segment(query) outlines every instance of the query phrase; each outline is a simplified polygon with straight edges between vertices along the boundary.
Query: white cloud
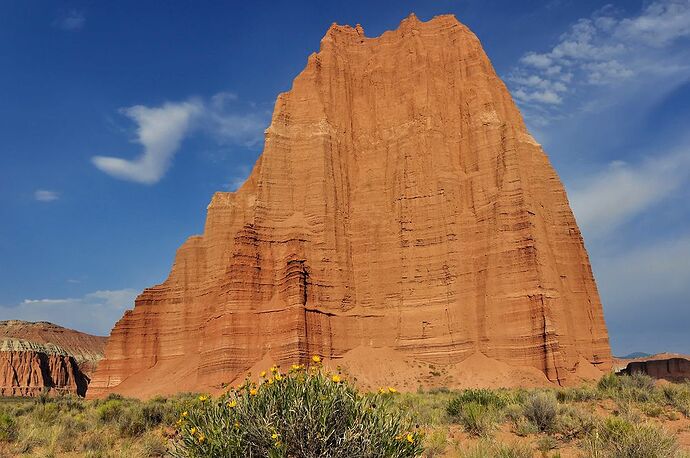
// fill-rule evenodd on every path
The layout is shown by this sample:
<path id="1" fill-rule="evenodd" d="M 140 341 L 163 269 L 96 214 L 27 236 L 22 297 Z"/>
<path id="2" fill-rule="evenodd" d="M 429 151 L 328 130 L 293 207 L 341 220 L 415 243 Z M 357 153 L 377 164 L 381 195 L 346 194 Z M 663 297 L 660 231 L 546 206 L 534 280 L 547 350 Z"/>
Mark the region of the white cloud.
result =
<path id="1" fill-rule="evenodd" d="M 159 107 L 149 107 L 138 105 L 120 111 L 137 123 L 137 142 L 144 146 L 144 153 L 136 159 L 130 160 L 115 157 L 97 156 L 92 158 L 93 164 L 102 171 L 116 178 L 147 184 L 154 184 L 161 180 L 169 168 L 185 137 L 189 136 L 195 127 L 219 143 L 226 144 L 236 144 L 248 147 L 256 146 L 263 138 L 263 132 L 268 121 L 265 114 L 252 111 L 245 113 L 238 113 L 230 103 L 238 99 L 234 93 L 222 92 L 212 96 L 208 102 L 197 99 L 177 103 L 169 102 Z"/>
<path id="2" fill-rule="evenodd" d="M 627 18 L 622 20 L 615 31 L 616 35 L 623 39 L 635 40 L 649 46 L 663 46 L 679 38 L 690 36 L 690 0 L 674 0 L 672 1 L 658 1 L 650 4 L 640 16 L 633 18 Z"/>
<path id="3" fill-rule="evenodd" d="M 62 298 L 26 299 L 14 306 L 0 306 L 0 320 L 6 320 L 15 319 L 31 321 L 47 321 L 70 328 L 98 335 L 107 335 L 117 320 L 121 318 L 125 310 L 133 308 L 135 296 L 139 293 L 132 289 L 123 289 L 121 290 L 100 290 L 87 294 L 80 298 Z"/>
<path id="4" fill-rule="evenodd" d="M 104 172 L 114 177 L 146 184 L 154 184 L 162 178 L 170 166 L 172 160 L 195 117 L 203 111 L 200 102 L 189 101 L 180 103 L 167 103 L 160 107 L 151 108 L 139 105 L 124 109 L 121 111 L 138 124 L 137 133 L 138 137 L 137 142 L 143 145 L 145 150 L 141 156 L 133 160 L 129 160 L 113 157 L 96 156 L 92 158 L 94 165 Z"/>
<path id="5" fill-rule="evenodd" d="M 76 10 L 70 10 L 55 20 L 54 25 L 59 28 L 66 31 L 75 31 L 80 29 L 84 26 L 85 22 L 85 16 L 83 12 Z"/>
<path id="6" fill-rule="evenodd" d="M 49 190 L 39 189 L 34 192 L 34 196 L 35 200 L 42 202 L 51 202 L 55 201 L 59 199 L 59 193 L 55 191 Z"/>
<path id="7" fill-rule="evenodd" d="M 563 34 L 552 48 L 545 52 L 528 51 L 506 78 L 516 99 L 520 102 L 528 117 L 535 115 L 547 119 L 567 97 L 588 86 L 606 87 L 607 91 L 620 89 L 619 82 L 632 80 L 638 83 L 647 81 L 656 82 L 657 90 L 667 87 L 672 91 L 673 84 L 663 84 L 660 79 L 679 76 L 682 81 L 690 77 L 690 64 L 688 60 L 688 47 L 679 44 L 679 40 L 690 37 L 690 0 L 656 0 L 635 16 L 623 18 L 610 7 L 603 8 L 590 17 L 578 20 Z"/>
<path id="8" fill-rule="evenodd" d="M 631 165 L 621 161 L 615 161 L 609 164 L 608 168 L 595 176 L 585 178 L 574 185 L 570 197 L 573 210 L 577 218 L 578 223 L 587 236 L 600 237 L 609 233 L 627 221 L 661 201 L 686 182 L 690 176 L 690 149 L 682 152 L 648 158 L 639 164 Z"/>

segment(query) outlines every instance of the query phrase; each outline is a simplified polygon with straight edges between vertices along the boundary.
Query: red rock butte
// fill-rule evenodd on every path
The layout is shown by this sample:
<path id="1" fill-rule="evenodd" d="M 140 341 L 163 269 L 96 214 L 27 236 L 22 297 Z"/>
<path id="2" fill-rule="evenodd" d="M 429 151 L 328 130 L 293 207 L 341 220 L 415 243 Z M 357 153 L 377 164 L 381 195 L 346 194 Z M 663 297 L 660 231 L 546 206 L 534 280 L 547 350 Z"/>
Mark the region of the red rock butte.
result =
<path id="1" fill-rule="evenodd" d="M 246 182 L 235 192 L 216 192 L 210 203 L 203 235 L 190 237 L 178 251 L 169 278 L 160 285 L 145 290 L 113 329 L 88 393 L 97 396 L 112 392 L 143 397 L 183 390 L 210 391 L 271 363 L 286 365 L 305 361 L 319 353 L 332 366 L 340 365 L 366 387 L 389 382 L 404 389 L 431 386 L 568 384 L 594 376 L 610 366 L 611 356 L 602 308 L 584 244 L 562 184 L 541 147 L 530 135 L 504 83 L 497 76 L 477 37 L 452 16 L 440 16 L 422 23 L 412 14 L 394 31 L 369 39 L 360 27 L 332 25 L 289 91 L 278 95 L 263 152 Z"/>
<path id="2" fill-rule="evenodd" d="M 87 334 L 65 328 L 46 322 L 31 322 L 13 320 L 0 322 L 0 396 L 36 396 L 44 393 L 57 394 L 72 394 L 85 395 L 90 375 L 103 355 L 106 338 Z"/>

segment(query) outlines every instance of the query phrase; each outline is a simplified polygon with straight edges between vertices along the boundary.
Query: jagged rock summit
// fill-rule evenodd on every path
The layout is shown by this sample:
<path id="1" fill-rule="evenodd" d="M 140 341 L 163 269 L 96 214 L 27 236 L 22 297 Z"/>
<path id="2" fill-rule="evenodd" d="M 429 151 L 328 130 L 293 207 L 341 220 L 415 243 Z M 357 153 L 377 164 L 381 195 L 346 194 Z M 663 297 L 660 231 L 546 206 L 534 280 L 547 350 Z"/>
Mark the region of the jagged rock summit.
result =
<path id="1" fill-rule="evenodd" d="M 45 392 L 61 394 L 70 393 L 85 396 L 90 375 L 103 355 L 106 338 L 90 335 L 69 329 L 47 322 L 29 322 L 17 320 L 0 321 L 0 396 L 35 396 Z"/>
<path id="2" fill-rule="evenodd" d="M 362 27 L 332 25 L 289 91 L 278 96 L 262 154 L 245 184 L 236 192 L 217 192 L 211 200 L 203 235 L 191 237 L 179 250 L 171 273 L 163 284 L 145 290 L 114 328 L 88 393 L 98 396 L 113 391 L 144 397 L 181 390 L 212 390 L 274 362 L 283 365 L 306 361 L 312 354 L 321 354 L 332 367 L 339 365 L 366 387 L 390 382 L 403 389 L 440 385 L 451 386 L 564 384 L 595 375 L 610 365 L 611 357 L 602 309 L 583 241 L 562 185 L 539 144 L 527 132 L 521 115 L 474 34 L 452 16 L 440 16 L 422 23 L 412 14 L 396 29 L 373 39 L 365 36 Z"/>

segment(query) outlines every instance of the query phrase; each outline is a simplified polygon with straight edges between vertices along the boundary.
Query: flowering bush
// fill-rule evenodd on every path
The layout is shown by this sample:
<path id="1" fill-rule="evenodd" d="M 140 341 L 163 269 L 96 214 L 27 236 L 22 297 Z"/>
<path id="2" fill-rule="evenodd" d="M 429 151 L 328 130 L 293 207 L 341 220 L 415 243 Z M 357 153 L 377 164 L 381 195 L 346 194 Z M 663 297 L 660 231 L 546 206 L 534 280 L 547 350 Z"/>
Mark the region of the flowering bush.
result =
<path id="1" fill-rule="evenodd" d="M 178 434 L 174 455 L 180 457 L 354 457 L 412 457 L 420 455 L 423 449 L 420 434 L 412 430 L 408 421 L 390 409 L 388 400 L 395 393 L 395 389 L 384 389 L 379 394 L 363 396 L 339 374 L 328 374 L 320 365 L 320 358 L 314 357 L 314 364 L 308 368 L 303 365 L 294 365 L 288 373 L 282 373 L 274 366 L 268 374 L 262 372 L 259 384 L 249 380 L 218 398 L 213 398 L 202 395 L 182 414 L 177 424 Z"/>

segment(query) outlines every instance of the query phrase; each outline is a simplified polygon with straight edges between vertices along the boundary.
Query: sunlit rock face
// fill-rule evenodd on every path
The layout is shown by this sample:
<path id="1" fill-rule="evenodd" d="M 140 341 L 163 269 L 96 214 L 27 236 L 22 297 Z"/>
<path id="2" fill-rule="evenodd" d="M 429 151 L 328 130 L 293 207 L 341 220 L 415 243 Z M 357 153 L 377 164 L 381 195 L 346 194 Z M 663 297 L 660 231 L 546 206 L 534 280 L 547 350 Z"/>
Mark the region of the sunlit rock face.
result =
<path id="1" fill-rule="evenodd" d="M 361 383 L 376 385 L 392 375 L 361 359 L 377 358 L 388 364 L 403 388 L 416 389 L 418 385 L 462 386 L 477 370 L 505 374 L 504 379 L 479 377 L 472 384 L 566 384 L 597 373 L 610 364 L 610 350 L 601 304 L 583 242 L 562 185 L 540 145 L 531 137 L 505 85 L 497 76 L 476 35 L 450 15 L 423 22 L 411 15 L 394 31 L 369 39 L 360 27 L 332 25 L 288 92 L 279 94 L 263 152 L 246 183 L 235 193 L 215 193 L 209 205 L 204 234 L 190 238 L 179 250 L 170 275 L 164 283 L 145 290 L 113 330 L 88 393 L 98 396 L 113 391 L 144 397 L 173 391 L 218 389 L 260 363 L 288 364 L 306 361 L 312 354 L 322 355 L 328 364 L 346 366 Z M 428 375 L 431 364 L 441 376 Z"/>
<path id="2" fill-rule="evenodd" d="M 103 354 L 106 338 L 91 335 L 65 328 L 46 322 L 29 322 L 13 320 L 0 322 L 0 396 L 36 396 L 44 393 L 51 394 L 74 394 L 85 396 L 89 381 L 89 377 Z"/>

